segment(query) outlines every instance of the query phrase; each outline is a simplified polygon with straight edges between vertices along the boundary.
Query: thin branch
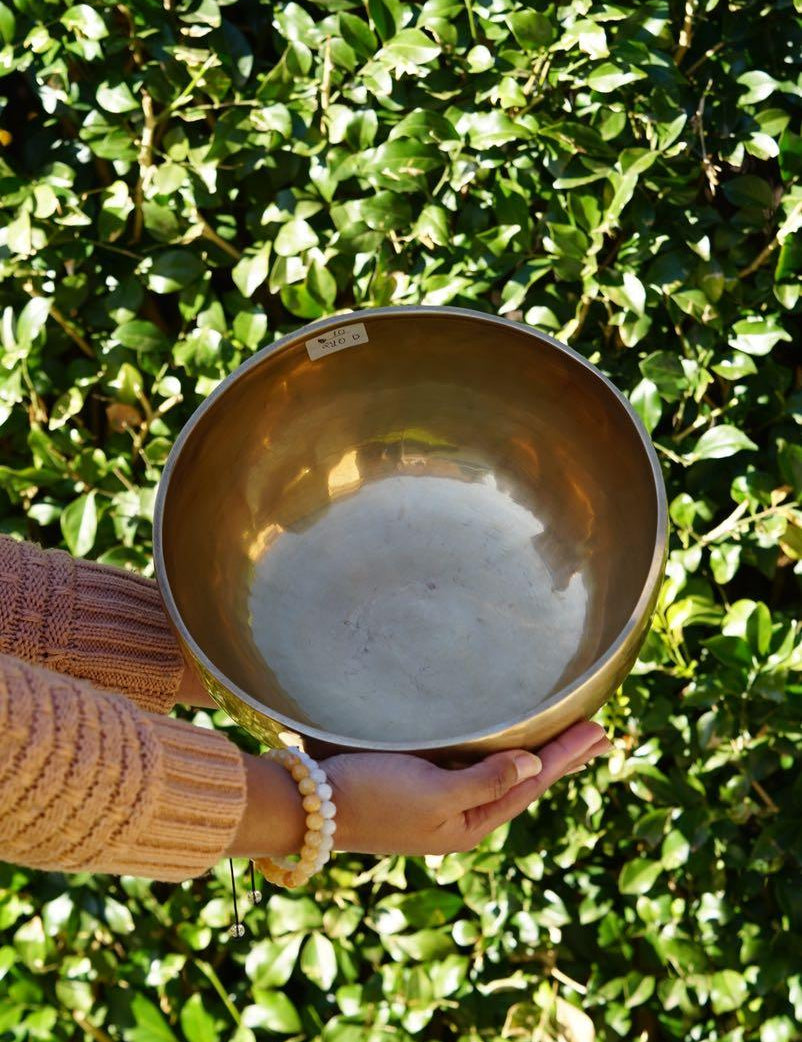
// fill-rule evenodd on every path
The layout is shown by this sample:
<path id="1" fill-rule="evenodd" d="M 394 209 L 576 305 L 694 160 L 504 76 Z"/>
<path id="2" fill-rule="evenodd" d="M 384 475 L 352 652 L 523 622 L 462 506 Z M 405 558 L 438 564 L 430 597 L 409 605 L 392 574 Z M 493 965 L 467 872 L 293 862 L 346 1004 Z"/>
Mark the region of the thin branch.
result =
<path id="1" fill-rule="evenodd" d="M 582 994 L 587 994 L 587 987 L 562 972 L 556 965 L 551 968 L 551 974 L 555 979 Z"/>
<path id="2" fill-rule="evenodd" d="M 674 54 L 674 59 L 676 66 L 681 63 L 691 44 L 692 39 L 693 19 L 695 11 L 695 5 L 694 0 L 686 0 L 685 5 L 684 21 L 679 36 L 678 45 Z"/>
<path id="3" fill-rule="evenodd" d="M 331 53 L 331 37 L 327 36 L 325 44 L 322 77 L 320 103 L 321 112 L 325 113 L 329 105 L 330 97 L 330 88 L 332 68 Z"/>
<path id="4" fill-rule="evenodd" d="M 76 1010 L 71 1010 L 70 1013 L 76 1024 L 85 1034 L 90 1036 L 97 1042 L 113 1042 L 110 1036 L 100 1028 L 94 1025 L 83 1016 L 83 1014 Z"/>
<path id="5" fill-rule="evenodd" d="M 779 813 L 779 808 L 760 783 L 756 780 L 752 778 L 751 784 L 767 808 L 774 813 Z"/>
<path id="6" fill-rule="evenodd" d="M 95 353 L 89 343 L 74 326 L 52 302 L 51 304 L 49 314 L 54 318 L 64 331 L 73 341 L 87 357 L 95 359 Z M 39 297 L 43 295 L 34 289 L 30 283 L 24 283 L 23 287 L 30 297 Z"/>
<path id="7" fill-rule="evenodd" d="M 236 260 L 241 259 L 242 253 L 231 244 L 217 234 L 205 220 L 201 216 L 202 228 L 202 236 L 215 244 L 222 250 Z"/>
<path id="8" fill-rule="evenodd" d="M 472 40 L 476 42 L 477 38 L 475 21 L 473 9 L 472 0 L 464 0 L 468 18 L 470 35 Z"/>
<path id="9" fill-rule="evenodd" d="M 148 92 L 143 89 L 141 97 L 144 122 L 138 157 L 140 172 L 134 191 L 134 223 L 131 242 L 136 244 L 141 238 L 144 224 L 143 205 L 146 191 L 150 184 L 154 172 L 153 155 L 155 136 L 157 125 L 152 98 Z"/>
<path id="10" fill-rule="evenodd" d="M 702 64 L 725 46 L 725 41 L 720 41 L 710 48 L 686 70 L 685 74 L 686 78 L 690 77 Z"/>
<path id="11" fill-rule="evenodd" d="M 794 207 L 769 243 L 762 249 L 752 262 L 738 272 L 738 277 L 742 279 L 749 276 L 766 262 L 774 251 L 782 244 L 787 236 L 796 230 L 794 226 L 802 215 L 802 200 L 794 206 Z"/>

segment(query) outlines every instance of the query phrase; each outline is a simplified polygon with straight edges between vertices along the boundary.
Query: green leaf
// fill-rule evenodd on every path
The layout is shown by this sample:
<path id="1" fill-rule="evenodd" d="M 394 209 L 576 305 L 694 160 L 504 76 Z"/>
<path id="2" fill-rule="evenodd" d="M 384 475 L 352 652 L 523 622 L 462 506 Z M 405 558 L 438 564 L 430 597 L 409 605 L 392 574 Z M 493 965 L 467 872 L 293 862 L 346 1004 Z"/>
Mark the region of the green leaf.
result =
<path id="1" fill-rule="evenodd" d="M 388 191 L 382 191 L 368 199 L 360 201 L 359 212 L 362 219 L 370 228 L 383 231 L 405 228 L 412 222 L 412 212 L 408 200 L 396 193 Z"/>
<path id="2" fill-rule="evenodd" d="M 424 65 L 436 59 L 441 53 L 441 47 L 419 29 L 413 28 L 406 28 L 397 33 L 385 43 L 378 55 L 379 60 L 386 60 L 396 69 L 403 70 L 416 65 Z"/>
<path id="3" fill-rule="evenodd" d="M 105 903 L 104 910 L 106 921 L 113 932 L 123 934 L 129 934 L 135 930 L 135 925 L 134 920 L 128 907 L 112 898 L 107 896 Z"/>
<path id="4" fill-rule="evenodd" d="M 245 965 L 245 972 L 256 988 L 282 987 L 289 979 L 296 963 L 302 939 L 301 934 L 292 936 L 283 938 L 280 942 L 265 940 L 254 943 L 248 954 Z"/>
<path id="5" fill-rule="evenodd" d="M 80 34 L 89 40 L 99 40 L 108 36 L 108 30 L 102 16 L 89 4 L 79 4 L 68 8 L 61 16 L 61 21 L 64 26 Z"/>
<path id="6" fill-rule="evenodd" d="M 650 381 L 657 389 L 660 395 L 669 402 L 677 400 L 683 397 L 689 385 L 688 377 L 680 359 L 674 354 L 667 351 L 657 351 L 644 358 L 640 363 L 640 370 L 644 378 Z"/>
<path id="7" fill-rule="evenodd" d="M 703 642 L 718 660 L 725 665 L 738 669 L 750 669 L 753 664 L 753 657 L 749 646 L 746 641 L 739 637 L 719 634 Z"/>
<path id="8" fill-rule="evenodd" d="M 710 979 L 710 990 L 711 1002 L 714 1013 L 719 1014 L 740 1009 L 747 999 L 749 991 L 747 983 L 743 976 L 734 970 L 723 970 L 712 975 Z"/>
<path id="9" fill-rule="evenodd" d="M 659 422 L 662 414 L 662 407 L 656 384 L 648 379 L 643 379 L 635 387 L 630 394 L 630 401 L 649 432 L 652 432 Z"/>
<path id="10" fill-rule="evenodd" d="M 337 975 L 337 963 L 335 950 L 333 944 L 325 935 L 315 932 L 308 937 L 301 954 L 300 967 L 305 976 L 326 992 L 330 989 Z"/>
<path id="11" fill-rule="evenodd" d="M 97 91 L 97 102 L 102 108 L 111 113 L 120 114 L 140 109 L 140 105 L 125 82 L 113 85 L 106 83 L 101 84 Z"/>
<path id="12" fill-rule="evenodd" d="M 216 1025 L 215 1018 L 205 1009 L 201 995 L 197 993 L 192 995 L 182 1006 L 179 1017 L 182 1031 L 188 1042 L 218 1042 L 220 1036 Z"/>
<path id="13" fill-rule="evenodd" d="M 744 175 L 733 178 L 722 187 L 728 200 L 736 206 L 748 208 L 770 209 L 773 205 L 773 193 L 771 187 L 767 181 L 754 175 Z"/>
<path id="14" fill-rule="evenodd" d="M 699 438 L 690 454 L 690 459 L 694 461 L 705 459 L 719 459 L 731 456 L 740 451 L 747 450 L 755 450 L 759 447 L 741 430 L 731 425 L 721 425 L 708 430 Z"/>
<path id="15" fill-rule="evenodd" d="M 233 336 L 249 349 L 256 349 L 264 339 L 267 333 L 268 323 L 267 317 L 261 309 L 249 311 L 239 311 L 235 317 L 233 325 Z"/>
<path id="16" fill-rule="evenodd" d="M 663 870 L 661 862 L 654 862 L 642 858 L 625 863 L 619 875 L 618 885 L 621 893 L 628 895 L 637 895 L 644 894 L 650 891 Z"/>
<path id="17" fill-rule="evenodd" d="M 726 379 L 732 381 L 757 373 L 757 366 L 749 355 L 738 351 L 732 351 L 711 367 L 714 372 Z"/>
<path id="18" fill-rule="evenodd" d="M 747 620 L 746 629 L 746 638 L 752 651 L 757 655 L 764 657 L 768 652 L 772 634 L 772 624 L 771 615 L 767 606 L 763 602 L 758 602 Z"/>
<path id="19" fill-rule="evenodd" d="M 137 1027 L 125 1029 L 124 1036 L 127 1042 L 179 1042 L 168 1023 L 155 1005 L 149 1001 L 141 993 L 135 993 L 131 1001 L 131 1010 Z"/>
<path id="20" fill-rule="evenodd" d="M 256 991 L 254 994 L 255 1004 L 246 1006 L 242 1013 L 242 1024 L 252 1029 L 258 1028 L 284 1035 L 295 1034 L 303 1030 L 297 1010 L 289 998 L 280 991 Z"/>
<path id="21" fill-rule="evenodd" d="M 605 62 L 593 68 L 587 79 L 587 83 L 592 89 L 602 93 L 611 93 L 626 85 L 644 77 L 644 73 L 632 68 L 626 71 L 609 62 Z"/>
<path id="22" fill-rule="evenodd" d="M 745 73 L 738 77 L 737 82 L 748 90 L 741 96 L 739 100 L 740 104 L 751 104 L 763 101 L 769 97 L 779 85 L 777 81 L 766 72 L 756 70 Z"/>
<path id="23" fill-rule="evenodd" d="M 278 256 L 284 257 L 295 256 L 317 245 L 319 238 L 307 221 L 302 218 L 296 218 L 282 225 L 274 241 L 273 246 Z"/>
<path id="24" fill-rule="evenodd" d="M 6 4 L 0 3 L 0 40 L 7 45 L 13 43 L 16 27 L 16 20 L 12 11 Z"/>
<path id="25" fill-rule="evenodd" d="M 83 557 L 91 550 L 94 545 L 97 529 L 97 514 L 94 490 L 88 493 L 80 495 L 65 507 L 60 518 L 60 527 L 66 543 L 71 553 L 78 557 Z"/>
<path id="26" fill-rule="evenodd" d="M 532 50 L 546 46 L 554 40 L 555 32 L 548 18 L 540 12 L 528 10 L 511 13 L 508 17 L 508 22 L 515 38 L 519 45 L 526 50 Z"/>
<path id="27" fill-rule="evenodd" d="M 733 329 L 735 336 L 730 338 L 729 343 L 733 348 L 754 356 L 761 356 L 769 353 L 776 343 L 780 341 L 791 341 L 791 335 L 772 317 L 764 319 L 757 316 L 751 316 L 734 324 Z"/>
<path id="28" fill-rule="evenodd" d="M 50 312 L 52 299 L 45 297 L 34 297 L 23 307 L 18 317 L 16 327 L 16 343 L 25 350 L 30 347 L 45 325 Z"/>
<path id="29" fill-rule="evenodd" d="M 189 285 L 201 276 L 204 268 L 199 257 L 188 250 L 168 250 L 158 255 L 147 275 L 149 289 L 160 294 L 175 292 Z"/>
<path id="30" fill-rule="evenodd" d="M 168 340 L 164 333 L 152 322 L 145 320 L 134 319 L 118 326 L 114 331 L 114 336 L 122 346 L 140 352 L 164 352 L 169 346 Z"/>
<path id="31" fill-rule="evenodd" d="M 83 407 L 84 397 L 80 388 L 72 387 L 59 397 L 54 404 L 49 416 L 48 429 L 53 430 L 60 428 L 72 417 L 78 414 Z"/>
<path id="32" fill-rule="evenodd" d="M 253 250 L 246 251 L 232 270 L 232 278 L 243 297 L 250 298 L 257 288 L 264 283 L 269 271 L 270 244 L 266 243 Z"/>
<path id="33" fill-rule="evenodd" d="M 374 55 L 378 47 L 378 41 L 368 25 L 363 19 L 355 15 L 342 11 L 338 16 L 340 30 L 344 40 L 353 48 L 355 52 L 366 58 Z"/>

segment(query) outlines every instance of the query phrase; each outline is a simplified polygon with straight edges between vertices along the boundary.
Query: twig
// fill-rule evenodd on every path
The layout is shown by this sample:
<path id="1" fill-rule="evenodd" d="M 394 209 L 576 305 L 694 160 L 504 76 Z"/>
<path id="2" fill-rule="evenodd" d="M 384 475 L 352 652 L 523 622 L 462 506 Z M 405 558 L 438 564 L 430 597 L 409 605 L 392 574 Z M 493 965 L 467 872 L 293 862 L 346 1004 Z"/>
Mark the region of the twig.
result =
<path id="1" fill-rule="evenodd" d="M 202 236 L 212 242 L 230 256 L 236 260 L 241 259 L 242 253 L 231 244 L 218 235 L 205 220 L 201 216 L 202 228 Z"/>
<path id="2" fill-rule="evenodd" d="M 141 98 L 144 123 L 138 156 L 140 174 L 134 189 L 134 222 L 131 240 L 134 244 L 140 240 L 143 229 L 143 205 L 145 193 L 153 174 L 153 152 L 157 122 L 155 116 L 152 97 L 147 90 L 143 88 Z M 137 36 L 133 17 L 126 4 L 118 4 L 117 8 L 127 22 L 133 57 L 138 68 L 142 68 L 145 63 L 141 43 Z"/>
<path id="3" fill-rule="evenodd" d="M 51 305 L 50 314 L 85 355 L 95 360 L 95 354 L 89 343 L 55 305 Z"/>
<path id="4" fill-rule="evenodd" d="M 738 272 L 738 277 L 742 279 L 747 277 L 764 264 L 775 250 L 784 242 L 785 238 L 795 230 L 793 226 L 802 214 L 802 200 L 793 208 L 770 242 L 763 248 L 753 261 Z"/>
<path id="5" fill-rule="evenodd" d="M 695 11 L 695 5 L 694 0 L 686 0 L 685 5 L 684 21 L 679 36 L 678 45 L 674 54 L 674 59 L 676 66 L 681 63 L 691 44 L 692 37 L 693 19 Z"/>
<path id="6" fill-rule="evenodd" d="M 593 298 L 584 293 L 581 298 L 579 306 L 573 318 L 567 322 L 563 328 L 559 331 L 558 337 L 562 340 L 568 340 L 575 339 L 581 333 L 588 315 Z"/>
<path id="7" fill-rule="evenodd" d="M 238 1011 L 231 1001 L 217 974 L 211 965 L 204 960 L 196 959 L 195 964 L 207 977 L 222 1001 L 237 1026 L 241 1025 L 241 1017 Z"/>
<path id="8" fill-rule="evenodd" d="M 153 150 L 157 124 L 152 99 L 149 93 L 143 89 L 141 99 L 144 118 L 144 123 L 138 158 L 140 173 L 134 191 L 134 225 L 131 240 L 134 244 L 139 241 L 141 237 L 144 223 L 143 206 L 146 191 L 149 186 L 154 171 L 153 160 Z"/>
<path id="9" fill-rule="evenodd" d="M 93 1038 L 97 1042 L 113 1042 L 110 1036 L 100 1028 L 94 1025 L 89 1021 L 77 1010 L 69 1010 L 70 1013 L 78 1027 Z"/>
<path id="10" fill-rule="evenodd" d="M 555 966 L 551 968 L 551 974 L 555 979 L 577 991 L 581 994 L 587 994 L 587 988 L 583 985 L 562 972 Z"/>
<path id="11" fill-rule="evenodd" d="M 751 784 L 767 808 L 773 813 L 779 813 L 779 808 L 760 783 L 756 780 L 752 778 Z"/>
<path id="12" fill-rule="evenodd" d="M 708 82 L 702 93 L 694 118 L 699 136 L 702 153 L 702 165 L 711 194 L 715 195 L 715 190 L 718 185 L 718 173 L 707 152 L 703 124 L 706 95 L 713 81 Z"/>
<path id="13" fill-rule="evenodd" d="M 710 48 L 686 70 L 685 74 L 686 78 L 690 77 L 707 59 L 711 57 L 725 46 L 725 41 L 720 41 Z"/>
<path id="14" fill-rule="evenodd" d="M 320 104 L 321 112 L 325 113 L 329 105 L 330 97 L 330 85 L 332 69 L 331 54 L 331 37 L 327 36 L 325 45 L 322 76 Z"/>
<path id="15" fill-rule="evenodd" d="M 464 0 L 468 18 L 470 35 L 472 40 L 475 42 L 477 38 L 476 33 L 476 29 L 473 9 L 472 0 Z"/>
<path id="16" fill-rule="evenodd" d="M 73 341 L 87 357 L 95 359 L 95 353 L 89 343 L 55 305 L 51 303 L 49 313 L 56 321 Z M 43 295 L 39 293 L 28 283 L 24 283 L 23 287 L 30 297 L 39 297 Z"/>

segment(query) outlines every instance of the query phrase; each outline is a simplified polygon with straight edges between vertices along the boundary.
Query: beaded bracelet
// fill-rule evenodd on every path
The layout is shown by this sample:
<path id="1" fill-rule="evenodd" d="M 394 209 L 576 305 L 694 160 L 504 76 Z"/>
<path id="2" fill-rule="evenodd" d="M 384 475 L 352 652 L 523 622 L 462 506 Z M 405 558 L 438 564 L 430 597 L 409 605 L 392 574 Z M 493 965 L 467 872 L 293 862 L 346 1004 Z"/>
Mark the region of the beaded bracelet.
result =
<path id="1" fill-rule="evenodd" d="M 264 858 L 255 861 L 256 866 L 267 880 L 276 884 L 292 888 L 302 886 L 329 860 L 333 844 L 336 808 L 332 800 L 332 788 L 327 782 L 325 773 L 307 753 L 297 748 L 270 749 L 265 755 L 285 767 L 297 783 L 303 800 L 303 807 L 307 814 L 306 821 L 307 829 L 298 862 L 285 858 Z"/>

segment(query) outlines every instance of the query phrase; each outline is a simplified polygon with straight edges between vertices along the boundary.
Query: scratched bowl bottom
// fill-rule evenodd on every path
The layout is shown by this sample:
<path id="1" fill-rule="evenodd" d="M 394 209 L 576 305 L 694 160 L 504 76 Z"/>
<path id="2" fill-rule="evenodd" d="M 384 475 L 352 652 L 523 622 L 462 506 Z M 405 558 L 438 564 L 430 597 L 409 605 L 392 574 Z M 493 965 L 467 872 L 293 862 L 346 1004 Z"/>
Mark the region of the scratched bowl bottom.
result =
<path id="1" fill-rule="evenodd" d="M 302 529 L 277 533 L 253 567 L 249 597 L 249 617 L 253 642 L 278 683 L 310 721 L 329 730 L 365 739 L 426 740 L 481 729 L 536 709 L 585 658 L 598 634 L 587 623 L 593 574 L 581 565 L 563 582 L 558 546 L 543 539 L 544 525 L 535 512 L 498 487 L 489 473 L 472 481 L 436 476 L 396 476 L 377 481 L 331 504 Z"/>

